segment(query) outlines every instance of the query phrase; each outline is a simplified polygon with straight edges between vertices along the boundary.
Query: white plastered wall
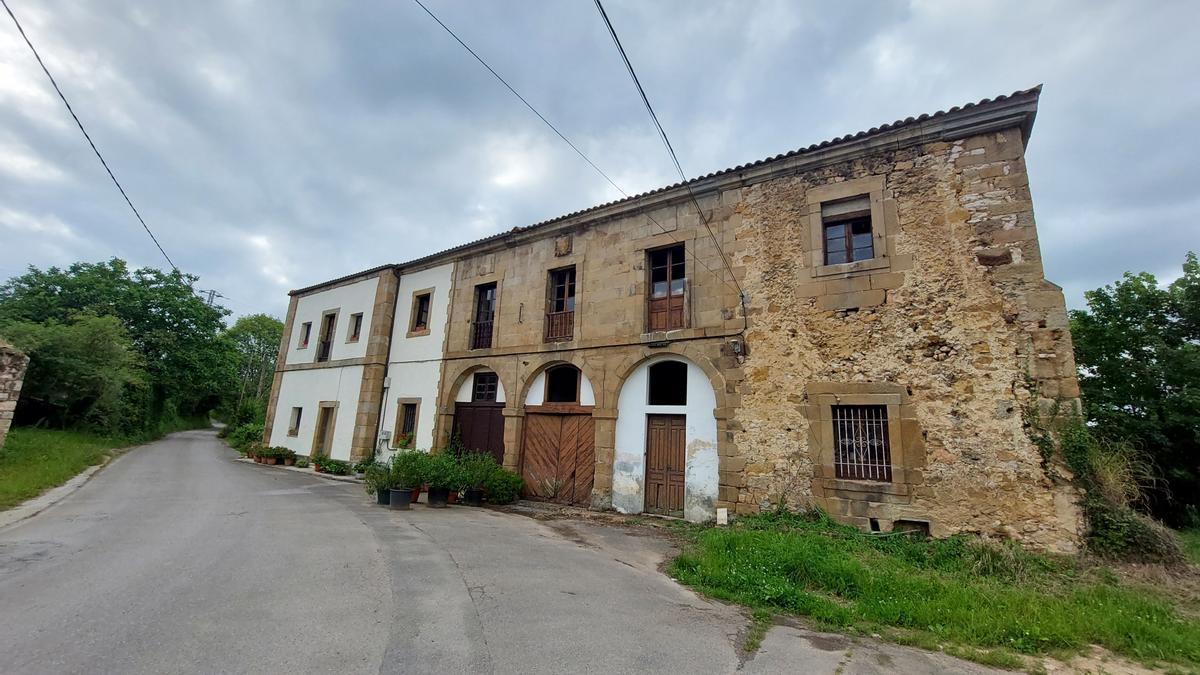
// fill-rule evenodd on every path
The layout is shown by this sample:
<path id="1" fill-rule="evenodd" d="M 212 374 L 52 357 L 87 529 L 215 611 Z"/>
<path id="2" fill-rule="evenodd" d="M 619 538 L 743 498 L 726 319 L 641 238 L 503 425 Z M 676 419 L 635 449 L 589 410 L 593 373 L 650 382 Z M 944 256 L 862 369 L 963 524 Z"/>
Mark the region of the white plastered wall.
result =
<path id="1" fill-rule="evenodd" d="M 381 433 L 385 431 L 394 439 L 396 431 L 398 403 L 400 399 L 420 399 L 414 445 L 417 449 L 431 449 L 437 413 L 437 399 L 440 383 L 443 348 L 448 318 L 448 309 L 454 264 L 447 264 L 415 272 L 402 274 L 399 284 L 395 318 L 392 330 L 388 371 L 389 384 L 384 391 L 384 408 L 380 425 Z M 432 288 L 428 334 L 409 336 L 414 292 Z M 384 459 L 393 449 L 389 441 L 376 446 L 386 450 L 379 457 Z"/>
<path id="2" fill-rule="evenodd" d="M 374 303 L 379 279 L 373 277 L 365 280 L 300 297 L 297 302 L 296 311 L 285 363 L 290 364 L 315 362 L 320 334 L 322 317 L 328 311 L 337 310 L 337 322 L 334 328 L 330 360 L 365 357 Z M 357 342 L 348 342 L 351 314 L 363 313 L 363 320 L 360 336 Z M 302 324 L 310 321 L 312 325 L 308 346 L 301 349 Z"/>
<path id="3" fill-rule="evenodd" d="M 292 450 L 301 455 L 309 455 L 312 450 L 319 404 L 325 401 L 337 401 L 331 456 L 336 459 L 349 459 L 356 411 L 363 371 L 362 365 L 283 372 L 274 423 L 271 433 L 272 443 Z M 302 407 L 301 423 L 296 436 L 288 436 L 293 407 Z"/>
<path id="4" fill-rule="evenodd" d="M 717 427 L 714 412 L 716 405 L 715 396 L 708 378 L 701 368 L 681 357 L 667 355 L 646 360 L 625 380 L 618 398 L 613 469 L 613 507 L 621 513 L 641 513 L 645 506 L 644 484 L 647 414 L 686 414 L 684 516 L 688 521 L 703 522 L 714 518 L 718 489 Z M 678 361 L 687 364 L 687 404 L 683 406 L 652 406 L 648 404 L 649 366 L 662 361 Z"/>

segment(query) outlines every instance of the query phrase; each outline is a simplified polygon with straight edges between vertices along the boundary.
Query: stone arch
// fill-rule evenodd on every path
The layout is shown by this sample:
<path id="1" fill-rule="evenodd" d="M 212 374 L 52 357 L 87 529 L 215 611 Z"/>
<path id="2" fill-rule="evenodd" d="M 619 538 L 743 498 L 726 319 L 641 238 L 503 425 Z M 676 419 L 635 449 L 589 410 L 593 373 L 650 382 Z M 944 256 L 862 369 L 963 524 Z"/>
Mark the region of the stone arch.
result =
<path id="1" fill-rule="evenodd" d="M 593 405 L 600 405 L 600 395 L 597 384 L 597 375 L 585 360 L 576 356 L 569 358 L 559 358 L 555 356 L 544 359 L 530 370 L 522 375 L 518 392 L 516 397 L 512 399 L 514 407 L 524 408 L 535 383 L 538 381 L 539 377 L 554 367 L 566 365 L 573 366 L 580 371 L 582 379 L 590 386 L 594 400 Z"/>
<path id="2" fill-rule="evenodd" d="M 714 369 L 704 367 L 706 360 L 689 358 L 684 349 L 672 350 L 654 350 L 651 355 L 636 360 L 631 366 L 619 369 L 621 382 L 613 402 L 616 414 L 612 468 L 612 506 L 623 513 L 639 513 L 647 509 L 647 439 L 651 437 L 650 426 L 653 421 L 673 420 L 668 423 L 683 425 L 683 447 L 674 446 L 683 456 L 683 498 L 678 507 L 689 521 L 707 521 L 714 517 L 719 491 L 719 434 L 723 427 L 718 418 L 724 399 L 723 379 L 713 382 Z M 661 405 L 648 401 L 648 388 L 651 366 L 664 361 L 677 361 L 688 365 L 687 400 L 681 405 Z"/>
<path id="3" fill-rule="evenodd" d="M 720 421 L 727 417 L 726 381 L 721 372 L 702 351 L 687 343 L 674 343 L 663 348 L 645 348 L 622 359 L 614 369 L 616 376 L 612 378 L 611 386 L 605 388 L 605 397 L 604 406 L 615 410 L 617 406 L 617 397 L 631 374 L 649 361 L 665 355 L 674 355 L 702 370 L 709 381 L 715 396 L 715 408 L 714 413 Z"/>
<path id="4" fill-rule="evenodd" d="M 496 364 L 486 361 L 479 361 L 466 364 L 451 378 L 447 378 L 448 386 L 443 389 L 443 407 L 453 408 L 458 393 L 462 387 L 476 372 L 489 371 L 497 373 L 500 381 L 500 385 L 504 392 L 506 403 L 509 399 L 508 394 L 509 388 L 505 383 L 504 371 Z"/>

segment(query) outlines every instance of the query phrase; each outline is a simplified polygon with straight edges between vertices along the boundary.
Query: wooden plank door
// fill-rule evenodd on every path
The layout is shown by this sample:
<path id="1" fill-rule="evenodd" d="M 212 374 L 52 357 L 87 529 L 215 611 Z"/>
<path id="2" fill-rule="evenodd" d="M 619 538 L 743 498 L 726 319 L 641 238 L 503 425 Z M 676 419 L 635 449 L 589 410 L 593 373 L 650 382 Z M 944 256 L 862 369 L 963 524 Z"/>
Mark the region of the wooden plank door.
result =
<path id="1" fill-rule="evenodd" d="M 683 506 L 686 432 L 686 417 L 682 415 L 647 415 L 646 480 L 645 511 L 667 514 L 682 513 Z"/>
<path id="2" fill-rule="evenodd" d="M 492 455 L 498 463 L 503 464 L 504 456 L 504 419 L 502 414 L 503 404 L 497 403 L 456 403 L 454 428 L 460 436 L 466 452 L 484 452 Z"/>
<path id="3" fill-rule="evenodd" d="M 521 471 L 528 495 L 561 503 L 590 506 L 595 470 L 594 423 L 590 414 L 542 414 L 528 413 L 525 419 L 525 432 L 522 448 Z"/>

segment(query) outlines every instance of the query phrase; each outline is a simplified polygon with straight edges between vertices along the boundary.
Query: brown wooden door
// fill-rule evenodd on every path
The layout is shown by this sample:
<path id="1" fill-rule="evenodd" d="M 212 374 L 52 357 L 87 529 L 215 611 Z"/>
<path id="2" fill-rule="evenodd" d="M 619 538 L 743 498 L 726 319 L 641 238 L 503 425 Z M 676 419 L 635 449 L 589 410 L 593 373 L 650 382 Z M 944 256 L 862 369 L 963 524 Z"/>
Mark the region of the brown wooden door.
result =
<path id="1" fill-rule="evenodd" d="M 521 467 L 527 495 L 561 503 L 590 506 L 594 477 L 594 423 L 590 414 L 552 414 L 530 413 L 526 415 Z"/>
<path id="2" fill-rule="evenodd" d="M 318 411 L 317 423 L 315 428 L 312 455 L 317 456 L 329 457 L 331 454 L 334 416 L 336 408 L 329 406 L 321 406 Z"/>
<path id="3" fill-rule="evenodd" d="M 464 449 L 468 452 L 484 452 L 492 455 L 498 463 L 503 464 L 504 456 L 504 419 L 502 413 L 503 403 L 484 402 L 456 403 L 454 428 L 460 436 Z"/>
<path id="4" fill-rule="evenodd" d="M 686 431 L 686 417 L 682 415 L 647 415 L 646 485 L 645 511 L 667 514 L 682 513 L 683 507 Z"/>

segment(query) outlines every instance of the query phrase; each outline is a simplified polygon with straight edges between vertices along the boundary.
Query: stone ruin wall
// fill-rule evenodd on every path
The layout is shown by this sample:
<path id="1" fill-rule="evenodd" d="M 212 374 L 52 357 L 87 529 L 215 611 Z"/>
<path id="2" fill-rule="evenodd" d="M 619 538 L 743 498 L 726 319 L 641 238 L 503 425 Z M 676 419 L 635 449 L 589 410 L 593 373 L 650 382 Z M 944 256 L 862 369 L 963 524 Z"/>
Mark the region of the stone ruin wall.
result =
<path id="1" fill-rule="evenodd" d="M 28 357 L 0 339 L 0 449 L 3 446 L 14 415 L 28 361 Z"/>

